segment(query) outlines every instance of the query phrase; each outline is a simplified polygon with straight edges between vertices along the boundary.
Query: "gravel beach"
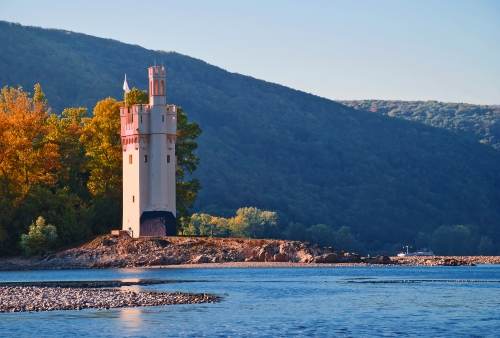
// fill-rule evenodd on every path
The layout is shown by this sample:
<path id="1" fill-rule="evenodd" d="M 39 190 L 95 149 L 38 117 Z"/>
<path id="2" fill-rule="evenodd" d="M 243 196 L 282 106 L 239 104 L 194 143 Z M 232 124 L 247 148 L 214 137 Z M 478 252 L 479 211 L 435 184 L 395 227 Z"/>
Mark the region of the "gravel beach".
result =
<path id="1" fill-rule="evenodd" d="M 212 303 L 219 302 L 219 298 L 211 294 L 155 293 L 157 292 L 139 292 L 111 289 L 64 288 L 58 287 L 16 286 L 4 286 L 0 288 L 0 312 L 18 312 L 41 311 L 66 310 L 80 310 L 93 308 L 102 309 L 129 307 L 156 306 L 163 305 Z"/>

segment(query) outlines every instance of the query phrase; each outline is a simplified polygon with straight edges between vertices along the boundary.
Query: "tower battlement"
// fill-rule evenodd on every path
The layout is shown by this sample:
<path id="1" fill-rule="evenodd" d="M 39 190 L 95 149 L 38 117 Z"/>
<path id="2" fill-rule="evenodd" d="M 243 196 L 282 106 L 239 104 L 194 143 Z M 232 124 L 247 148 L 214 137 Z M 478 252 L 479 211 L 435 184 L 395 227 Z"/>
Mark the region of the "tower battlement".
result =
<path id="1" fill-rule="evenodd" d="M 166 70 L 164 66 L 153 66 L 148 68 L 148 73 L 150 78 L 153 77 L 161 77 L 165 78 L 166 76 Z"/>
<path id="2" fill-rule="evenodd" d="M 136 104 L 129 107 L 120 107 L 120 116 L 126 116 L 129 114 L 140 114 L 138 113 L 149 114 L 150 112 L 150 105 Z"/>

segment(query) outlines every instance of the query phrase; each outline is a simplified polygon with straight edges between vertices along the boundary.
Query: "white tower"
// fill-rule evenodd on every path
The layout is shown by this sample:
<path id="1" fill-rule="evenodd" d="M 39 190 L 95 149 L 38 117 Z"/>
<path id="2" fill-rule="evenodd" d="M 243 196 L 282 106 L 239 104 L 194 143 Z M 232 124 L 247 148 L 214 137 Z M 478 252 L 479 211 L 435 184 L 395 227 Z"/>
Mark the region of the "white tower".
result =
<path id="1" fill-rule="evenodd" d="M 166 94 L 165 90 L 166 70 L 162 65 L 148 68 L 150 105 L 141 105 L 137 104 L 130 107 L 121 107 L 121 132 L 123 151 L 123 230 L 132 231 L 133 237 L 146 236 L 169 236 L 176 235 L 176 191 L 175 180 L 176 162 L 175 149 L 177 126 L 177 108 L 173 105 L 166 106 Z"/>

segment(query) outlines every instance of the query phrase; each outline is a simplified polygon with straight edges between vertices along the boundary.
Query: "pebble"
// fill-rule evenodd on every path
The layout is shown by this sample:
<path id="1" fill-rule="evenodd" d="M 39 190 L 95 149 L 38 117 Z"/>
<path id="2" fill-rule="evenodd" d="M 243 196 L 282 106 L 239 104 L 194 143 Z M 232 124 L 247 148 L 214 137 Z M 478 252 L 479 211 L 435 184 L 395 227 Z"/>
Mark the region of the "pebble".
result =
<path id="1" fill-rule="evenodd" d="M 93 308 L 98 309 L 103 309 L 129 307 L 152 306 L 179 304 L 190 304 L 213 303 L 219 302 L 219 297 L 212 294 L 158 293 L 160 292 L 144 292 L 124 291 L 113 289 L 64 288 L 60 287 L 20 286 L 2 286 L 0 289 L 0 313 L 12 312 L 47 311 L 60 310 L 80 310 Z"/>

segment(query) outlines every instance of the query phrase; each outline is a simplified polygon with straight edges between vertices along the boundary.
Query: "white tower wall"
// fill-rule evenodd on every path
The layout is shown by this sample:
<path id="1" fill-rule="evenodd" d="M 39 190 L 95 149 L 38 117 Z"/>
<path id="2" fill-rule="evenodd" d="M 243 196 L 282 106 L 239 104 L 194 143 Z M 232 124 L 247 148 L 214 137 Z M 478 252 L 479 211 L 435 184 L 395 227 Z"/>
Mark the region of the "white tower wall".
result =
<path id="1" fill-rule="evenodd" d="M 175 234 L 176 195 L 175 184 L 175 173 L 176 167 L 175 152 L 177 108 L 173 105 L 166 107 L 166 68 L 157 66 L 148 68 L 150 96 L 150 105 L 135 105 L 129 108 L 121 107 L 121 130 L 123 153 L 123 230 L 132 230 L 133 237 L 161 235 L 163 233 Z"/>
<path id="2" fill-rule="evenodd" d="M 168 184 L 168 196 L 176 196 L 176 185 L 175 187 L 176 178 L 175 176 L 177 168 L 177 159 L 175 154 L 175 150 L 177 126 L 177 107 L 174 105 L 168 105 L 166 117 L 167 125 L 167 182 L 174 182 L 174 184 Z M 167 206 L 167 210 L 172 212 L 175 217 L 176 215 L 176 199 L 169 199 L 169 205 Z"/>

